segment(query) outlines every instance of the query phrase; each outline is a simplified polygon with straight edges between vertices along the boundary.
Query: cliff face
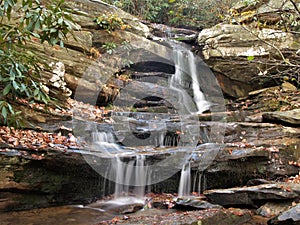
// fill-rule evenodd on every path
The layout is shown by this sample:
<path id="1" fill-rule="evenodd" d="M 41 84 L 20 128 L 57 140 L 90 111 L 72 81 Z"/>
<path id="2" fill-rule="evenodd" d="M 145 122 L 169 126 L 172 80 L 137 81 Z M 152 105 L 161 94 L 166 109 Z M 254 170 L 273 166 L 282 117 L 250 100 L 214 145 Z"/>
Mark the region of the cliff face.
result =
<path id="1" fill-rule="evenodd" d="M 102 84 L 98 82 L 100 76 L 106 76 L 105 80 L 117 72 L 118 68 L 114 68 L 108 64 L 101 65 L 102 73 L 98 73 L 97 76 L 86 76 L 86 72 L 91 65 L 99 63 L 98 59 L 105 50 L 100 48 L 107 43 L 113 43 L 117 46 L 133 36 L 136 38 L 141 37 L 146 37 L 150 34 L 148 27 L 129 14 L 117 8 L 100 1 L 91 1 L 76 0 L 74 1 L 65 1 L 68 7 L 79 10 L 84 13 L 78 14 L 74 13 L 73 18 L 80 26 L 80 30 L 74 32 L 75 38 L 70 35 L 65 44 L 65 48 L 53 47 L 46 45 L 42 45 L 38 43 L 29 43 L 35 49 L 39 56 L 54 66 L 60 65 L 61 75 L 60 79 L 62 82 L 58 83 L 59 78 L 52 78 L 57 75 L 54 71 L 44 73 L 44 80 L 50 86 L 55 97 L 69 96 L 72 91 L 73 95 L 76 90 L 79 80 L 84 74 L 86 78 L 85 83 L 86 91 L 95 91 L 99 89 L 103 89 L 105 98 L 108 99 L 115 94 L 114 87 L 109 87 L 104 90 Z M 116 29 L 110 32 L 105 29 L 101 29 L 94 20 L 101 15 L 114 15 L 126 24 L 126 31 L 120 29 Z M 65 86 L 68 90 L 63 88 Z"/>
<path id="2" fill-rule="evenodd" d="M 249 91 L 255 90 L 264 87 L 274 85 L 285 75 L 292 79 L 291 72 L 297 68 L 299 57 L 297 53 L 300 47 L 299 42 L 299 38 L 293 31 L 294 25 L 288 24 L 292 21 L 284 20 L 288 13 L 296 18 L 300 17 L 296 6 L 289 1 L 271 1 L 257 1 L 253 4 L 247 5 L 241 3 L 236 5 L 232 10 L 227 22 L 202 30 L 198 37 L 198 43 L 203 47 L 202 53 L 207 64 L 215 71 L 224 92 L 230 96 L 235 97 L 240 97 L 248 95 Z"/>

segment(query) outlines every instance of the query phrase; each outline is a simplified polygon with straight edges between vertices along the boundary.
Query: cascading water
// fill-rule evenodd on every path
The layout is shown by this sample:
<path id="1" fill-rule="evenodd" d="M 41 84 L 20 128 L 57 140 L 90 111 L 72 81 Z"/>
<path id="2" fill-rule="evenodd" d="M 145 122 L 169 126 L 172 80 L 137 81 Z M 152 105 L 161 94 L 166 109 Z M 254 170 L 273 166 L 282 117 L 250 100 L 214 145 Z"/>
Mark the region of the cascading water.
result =
<path id="1" fill-rule="evenodd" d="M 118 145 L 113 134 L 109 132 L 92 132 L 92 140 L 98 151 L 106 153 L 110 153 L 110 166 L 107 171 L 107 177 L 111 177 L 114 178 L 115 184 L 115 190 L 114 195 L 115 199 L 120 198 L 126 196 L 133 195 L 138 198 L 144 197 L 146 185 L 150 182 L 150 172 L 146 164 L 146 157 L 143 155 L 134 155 L 126 156 L 127 152 Z"/>
<path id="2" fill-rule="evenodd" d="M 197 69 L 197 59 L 193 53 L 189 50 L 180 45 L 175 45 L 173 50 L 174 52 L 175 74 L 172 77 L 170 83 L 170 88 L 176 90 L 179 94 L 179 101 L 183 103 L 183 112 L 195 114 L 194 113 L 200 114 L 210 109 L 210 103 L 206 99 L 200 88 L 198 77 L 199 75 Z M 187 92 L 191 88 L 193 92 L 193 101 Z M 195 103 L 196 107 L 192 107 Z"/>
<path id="3" fill-rule="evenodd" d="M 93 145 L 94 145 L 96 150 L 98 150 L 102 152 L 106 152 L 113 153 L 119 152 L 122 150 L 119 145 L 117 145 L 114 137 L 112 133 L 111 132 L 107 132 L 101 131 L 103 132 L 93 132 L 92 135 L 92 139 Z"/>
<path id="4" fill-rule="evenodd" d="M 138 143 L 130 143 L 131 151 L 130 153 L 126 150 L 116 143 L 115 137 L 113 133 L 105 132 L 96 132 L 91 135 L 97 150 L 101 152 L 105 152 L 110 154 L 110 166 L 107 172 L 108 176 L 115 182 L 115 190 L 114 195 L 115 199 L 127 198 L 131 196 L 134 196 L 140 199 L 144 197 L 146 186 L 151 183 L 151 172 L 149 168 L 146 164 L 146 156 L 134 152 L 133 146 L 143 146 Z M 182 103 L 178 113 L 186 115 L 194 115 L 202 113 L 210 109 L 210 103 L 206 100 L 204 95 L 201 90 L 198 78 L 197 60 L 194 54 L 189 50 L 180 45 L 174 45 L 173 51 L 174 57 L 175 72 L 169 82 L 169 88 L 175 92 L 178 98 L 178 102 Z M 160 122 L 155 120 L 151 120 L 142 118 L 130 118 L 131 128 L 129 131 L 133 139 L 127 139 L 131 142 L 138 139 L 138 134 L 143 134 L 143 138 L 147 138 L 147 134 L 152 138 L 146 143 L 156 146 L 180 146 L 179 142 L 183 141 L 180 136 L 180 131 L 178 137 L 176 132 L 170 133 L 166 132 L 165 123 Z M 178 195 L 180 197 L 190 196 L 191 190 L 191 167 L 190 162 L 182 166 Z M 126 140 L 128 130 L 123 129 L 123 123 L 113 125 L 117 128 L 118 134 Z"/>
<path id="5" fill-rule="evenodd" d="M 190 114 L 200 114 L 210 109 L 210 103 L 206 99 L 200 88 L 198 77 L 199 76 L 197 68 L 197 59 L 193 53 L 189 50 L 180 45 L 175 45 L 173 49 L 174 53 L 175 74 L 171 77 L 170 84 L 170 88 L 174 89 L 179 95 L 179 100 L 183 103 L 181 111 Z M 191 191 L 191 173 L 190 162 L 182 166 L 180 182 L 178 192 L 178 196 L 181 197 L 189 196 Z M 191 88 L 192 90 L 193 99 L 191 99 L 188 92 Z"/>
<path id="6" fill-rule="evenodd" d="M 191 189 L 191 169 L 190 162 L 184 165 L 183 166 L 181 172 L 181 176 L 179 186 L 178 193 L 178 197 L 185 197 L 190 195 Z"/>
<path id="7" fill-rule="evenodd" d="M 116 180 L 114 197 L 117 198 L 128 196 L 131 194 L 139 198 L 143 198 L 145 194 L 145 189 L 147 185 L 150 181 L 150 174 L 146 165 L 145 162 L 146 157 L 143 155 L 136 155 L 133 159 L 126 163 L 121 160 L 121 156 L 116 156 L 112 161 L 112 167 L 111 169 L 115 170 L 116 176 Z"/>

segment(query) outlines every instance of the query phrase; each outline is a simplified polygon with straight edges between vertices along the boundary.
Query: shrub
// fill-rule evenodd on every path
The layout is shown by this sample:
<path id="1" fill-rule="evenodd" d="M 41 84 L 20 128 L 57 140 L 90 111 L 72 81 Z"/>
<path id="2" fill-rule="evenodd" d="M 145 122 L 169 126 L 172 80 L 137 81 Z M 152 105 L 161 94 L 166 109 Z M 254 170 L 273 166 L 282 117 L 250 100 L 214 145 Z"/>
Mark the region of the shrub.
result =
<path id="1" fill-rule="evenodd" d="M 210 1 L 204 0 L 138 0 L 105 0 L 107 3 L 112 4 L 124 10 L 125 11 L 151 22 L 162 23 L 170 25 L 183 26 L 193 26 L 204 27 L 213 25 L 221 19 L 221 15 L 224 15 L 229 9 L 237 0 L 214 0 Z"/>
<path id="2" fill-rule="evenodd" d="M 105 14 L 103 14 L 95 19 L 95 21 L 99 26 L 102 29 L 104 29 L 110 32 L 114 31 L 116 29 L 122 29 L 122 30 L 130 27 L 130 26 L 125 24 L 122 18 L 118 17 L 118 15 L 109 13 Z"/>
<path id="3" fill-rule="evenodd" d="M 0 108 L 1 114 L 4 124 L 9 125 L 18 126 L 22 125 L 20 114 L 15 108 L 16 100 L 20 98 L 25 98 L 29 101 L 39 101 L 47 104 L 50 99 L 40 78 L 41 70 L 47 66 L 43 61 L 36 57 L 33 50 L 25 44 L 29 41 L 35 40 L 42 43 L 46 42 L 52 45 L 58 44 L 63 47 L 63 40 L 74 28 L 78 29 L 71 16 L 71 11 L 62 8 L 64 0 L 55 0 L 46 5 L 41 4 L 40 0 L 22 0 L 19 4 L 18 0 L 4 0 L 0 2 L 0 14 L 1 18 L 0 25 L 0 59 L 1 63 L 0 68 Z M 15 19 L 12 19 L 12 9 L 19 15 Z"/>

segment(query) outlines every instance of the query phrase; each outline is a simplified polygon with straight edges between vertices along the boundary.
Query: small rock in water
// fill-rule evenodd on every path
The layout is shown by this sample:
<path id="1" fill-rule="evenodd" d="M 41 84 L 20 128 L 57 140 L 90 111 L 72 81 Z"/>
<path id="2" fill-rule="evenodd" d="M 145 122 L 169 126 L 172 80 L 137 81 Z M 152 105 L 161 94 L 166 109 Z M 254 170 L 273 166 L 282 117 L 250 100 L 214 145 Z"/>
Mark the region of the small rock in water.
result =
<path id="1" fill-rule="evenodd" d="M 205 209 L 218 208 L 222 208 L 222 206 L 215 204 L 213 204 L 203 200 L 195 198 L 178 198 L 176 202 L 176 204 L 174 208 L 183 208 L 200 209 Z"/>

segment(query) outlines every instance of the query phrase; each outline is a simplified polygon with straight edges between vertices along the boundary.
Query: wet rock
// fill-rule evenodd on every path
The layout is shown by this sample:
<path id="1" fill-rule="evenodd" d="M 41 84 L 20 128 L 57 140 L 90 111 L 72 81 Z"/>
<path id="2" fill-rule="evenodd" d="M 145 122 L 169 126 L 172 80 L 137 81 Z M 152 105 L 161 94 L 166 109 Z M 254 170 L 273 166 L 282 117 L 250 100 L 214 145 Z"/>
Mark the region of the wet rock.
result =
<path id="1" fill-rule="evenodd" d="M 200 210 L 205 209 L 218 208 L 222 208 L 222 206 L 214 204 L 212 204 L 206 201 L 200 199 L 194 198 L 178 198 L 176 201 L 175 208 L 192 209 L 198 209 Z"/>
<path id="2" fill-rule="evenodd" d="M 228 209 L 224 210 L 218 209 L 209 209 L 205 210 L 200 210 L 192 211 L 178 212 L 172 213 L 168 212 L 162 215 L 157 215 L 157 214 L 149 216 L 130 216 L 129 218 L 117 217 L 114 219 L 115 224 L 122 224 L 133 225 L 131 224 L 140 225 L 167 224 L 179 224 L 192 225 L 196 224 L 207 225 L 215 224 L 230 225 L 234 225 L 243 224 L 251 220 L 251 215 L 250 211 L 246 210 L 236 209 Z M 111 221 L 103 221 L 98 224 L 109 224 Z"/>
<path id="3" fill-rule="evenodd" d="M 263 179 L 252 179 L 247 182 L 247 186 L 255 186 L 263 184 L 269 184 L 274 182 Z"/>
<path id="4" fill-rule="evenodd" d="M 135 199 L 128 197 L 127 199 L 125 198 L 121 199 L 117 199 L 106 201 L 98 201 L 87 206 L 88 208 L 99 209 L 97 210 L 108 212 L 114 214 L 127 214 L 134 213 L 144 208 L 144 201 L 141 200 L 137 201 L 139 199 Z"/>
<path id="5" fill-rule="evenodd" d="M 0 187 L 1 193 L 0 197 L 1 201 L 0 207 L 0 211 L 15 210 L 24 210 L 41 207 L 46 207 L 55 205 L 79 203 L 87 203 L 91 201 L 97 196 L 99 197 L 103 195 L 104 181 L 86 162 L 79 151 L 67 151 L 63 146 L 60 150 L 40 150 L 39 152 L 27 150 L 5 149 L 0 149 Z"/>
<path id="6" fill-rule="evenodd" d="M 268 221 L 268 225 L 299 225 L 300 223 L 300 204 L 297 204 L 297 205 L 293 207 L 286 211 L 285 211 L 278 216 Z"/>
<path id="7" fill-rule="evenodd" d="M 299 193 L 297 193 L 299 187 L 293 187 L 286 183 L 279 183 L 277 184 L 268 184 L 249 187 L 245 187 L 226 189 L 209 190 L 204 193 L 207 198 L 213 203 L 222 205 L 223 206 L 240 206 L 253 207 L 257 207 L 267 202 L 272 201 L 280 201 L 291 200 L 295 199 L 299 197 Z"/>
<path id="8" fill-rule="evenodd" d="M 285 124 L 289 125 L 296 126 L 300 125 L 300 109 L 296 109 L 292 110 L 283 112 L 266 112 L 262 114 L 264 120 L 267 121 L 271 121 Z"/>
<path id="9" fill-rule="evenodd" d="M 62 206 L 46 208 L 42 208 L 30 210 L 13 212 L 0 212 L 0 219 L 1 217 L 0 225 L 7 225 L 11 224 L 18 225 L 40 224 L 47 225 L 57 224 L 62 225 L 60 224 L 69 225 L 80 225 L 95 224 L 100 221 L 106 219 L 106 220 L 111 219 L 115 216 L 101 211 L 90 208 L 85 207 L 82 205 L 75 205 L 73 206 Z"/>
<path id="10" fill-rule="evenodd" d="M 209 189 L 224 188 L 247 185 L 248 181 L 254 179 L 265 179 L 269 180 L 275 177 L 284 179 L 286 176 L 293 176 L 299 173 L 299 167 L 289 164 L 290 162 L 299 160 L 299 140 L 297 136 L 300 130 L 297 128 L 291 128 L 287 129 L 277 125 L 256 123 L 228 123 L 225 138 L 226 146 L 207 145 L 198 146 L 200 147 L 193 155 L 192 159 L 192 175 L 196 189 L 201 191 Z M 286 145 L 282 145 L 283 142 L 290 144 Z M 228 176 L 236 178 L 234 179 L 228 178 Z"/>
<path id="11" fill-rule="evenodd" d="M 261 215 L 262 216 L 271 218 L 272 217 L 276 216 L 285 211 L 289 209 L 292 204 L 292 202 L 290 201 L 284 202 L 269 202 L 263 205 L 258 209 L 257 210 L 257 214 Z"/>

